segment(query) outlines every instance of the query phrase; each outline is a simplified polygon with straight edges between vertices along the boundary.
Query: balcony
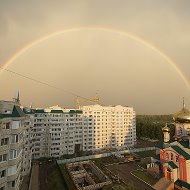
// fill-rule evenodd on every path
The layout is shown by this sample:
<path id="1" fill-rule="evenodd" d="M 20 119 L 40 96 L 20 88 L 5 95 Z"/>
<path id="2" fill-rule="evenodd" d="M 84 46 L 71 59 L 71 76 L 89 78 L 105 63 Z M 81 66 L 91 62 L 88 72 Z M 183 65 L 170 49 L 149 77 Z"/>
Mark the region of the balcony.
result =
<path id="1" fill-rule="evenodd" d="M 0 162 L 0 168 L 7 167 L 8 164 L 7 161 L 4 161 Z"/>
<path id="2" fill-rule="evenodd" d="M 6 176 L 2 178 L 0 178 L 0 184 L 6 183 L 4 184 L 6 185 L 7 180 Z"/>
<path id="3" fill-rule="evenodd" d="M 10 173 L 7 177 L 7 181 L 12 181 L 16 180 L 21 173 L 21 163 L 18 168 Z M 8 173 L 7 172 L 7 174 L 8 174 Z"/>
<path id="4" fill-rule="evenodd" d="M 2 152 L 8 150 L 9 150 L 9 146 L 7 145 L 2 145 L 4 146 L 0 146 L 1 153 Z"/>
<path id="5" fill-rule="evenodd" d="M 11 133 L 11 130 L 9 129 L 1 129 L 1 136 L 8 135 L 12 134 Z"/>
<path id="6" fill-rule="evenodd" d="M 20 141 L 16 143 L 11 143 L 10 146 L 11 149 L 17 149 L 21 148 L 21 147 L 23 144 L 23 140 Z"/>

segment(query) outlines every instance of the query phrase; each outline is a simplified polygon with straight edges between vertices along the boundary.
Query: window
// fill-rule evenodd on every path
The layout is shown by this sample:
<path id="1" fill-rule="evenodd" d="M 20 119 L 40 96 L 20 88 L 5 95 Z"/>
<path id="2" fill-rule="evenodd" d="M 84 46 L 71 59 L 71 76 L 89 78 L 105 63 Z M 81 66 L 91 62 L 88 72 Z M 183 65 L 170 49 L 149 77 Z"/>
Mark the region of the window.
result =
<path id="1" fill-rule="evenodd" d="M 2 154 L 4 155 L 0 155 L 0 162 L 7 161 L 7 154 Z"/>
<path id="2" fill-rule="evenodd" d="M 17 156 L 17 150 L 10 150 L 9 157 L 9 159 L 15 159 Z"/>
<path id="3" fill-rule="evenodd" d="M 15 187 L 15 180 L 11 182 L 11 187 Z"/>
<path id="4" fill-rule="evenodd" d="M 9 138 L 4 138 L 2 139 L 1 140 L 1 146 L 6 145 L 8 144 L 9 140 Z"/>
<path id="5" fill-rule="evenodd" d="M 166 154 L 166 160 L 170 159 L 169 158 L 169 154 L 167 152 Z"/>
<path id="6" fill-rule="evenodd" d="M 182 135 L 183 131 L 182 127 L 179 127 L 179 135 Z"/>
<path id="7" fill-rule="evenodd" d="M 5 176 L 6 174 L 6 170 L 2 170 L 1 172 L 0 170 L 0 178 L 6 177 Z"/>
<path id="8" fill-rule="evenodd" d="M 6 129 L 10 129 L 10 123 L 6 123 L 5 127 Z"/>
<path id="9" fill-rule="evenodd" d="M 18 141 L 18 135 L 12 135 L 11 139 L 11 143 L 17 143 Z"/>
<path id="10" fill-rule="evenodd" d="M 171 153 L 171 160 L 173 160 L 173 153 Z"/>

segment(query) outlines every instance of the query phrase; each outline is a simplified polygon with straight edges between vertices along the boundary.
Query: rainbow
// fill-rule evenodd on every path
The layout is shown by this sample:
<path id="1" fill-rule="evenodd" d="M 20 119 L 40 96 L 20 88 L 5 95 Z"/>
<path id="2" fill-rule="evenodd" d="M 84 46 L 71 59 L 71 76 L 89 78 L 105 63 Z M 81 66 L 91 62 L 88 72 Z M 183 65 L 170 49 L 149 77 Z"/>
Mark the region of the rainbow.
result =
<path id="1" fill-rule="evenodd" d="M 183 81 L 187 88 L 190 90 L 190 84 L 188 79 L 185 75 L 180 69 L 176 63 L 170 57 L 157 47 L 149 42 L 143 39 L 138 36 L 131 34 L 127 32 L 110 28 L 100 27 L 81 27 L 77 28 L 74 28 L 57 31 L 46 35 L 30 43 L 21 49 L 14 53 L 12 57 L 5 62 L 0 68 L 1 68 L 0 73 L 1 75 L 1 69 L 2 71 L 7 68 L 9 64 L 13 63 L 17 58 L 25 53 L 36 45 L 53 37 L 64 34 L 77 31 L 86 30 L 97 30 L 114 33 L 118 35 L 120 35 L 129 38 L 138 42 L 149 48 L 155 52 L 164 59 L 167 63 L 171 65 Z"/>

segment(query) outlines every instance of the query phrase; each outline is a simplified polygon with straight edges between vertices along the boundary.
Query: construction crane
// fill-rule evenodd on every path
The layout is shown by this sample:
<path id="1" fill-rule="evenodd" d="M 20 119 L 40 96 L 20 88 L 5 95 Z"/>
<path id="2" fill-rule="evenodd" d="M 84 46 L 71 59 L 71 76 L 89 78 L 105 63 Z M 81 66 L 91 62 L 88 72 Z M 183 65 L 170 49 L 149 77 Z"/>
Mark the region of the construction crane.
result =
<path id="1" fill-rule="evenodd" d="M 75 102 L 75 107 L 78 109 L 80 109 L 81 105 L 81 103 L 92 102 L 90 103 L 94 102 L 92 103 L 100 104 L 100 100 L 97 94 L 94 98 L 88 99 L 82 98 L 77 96 Z"/>

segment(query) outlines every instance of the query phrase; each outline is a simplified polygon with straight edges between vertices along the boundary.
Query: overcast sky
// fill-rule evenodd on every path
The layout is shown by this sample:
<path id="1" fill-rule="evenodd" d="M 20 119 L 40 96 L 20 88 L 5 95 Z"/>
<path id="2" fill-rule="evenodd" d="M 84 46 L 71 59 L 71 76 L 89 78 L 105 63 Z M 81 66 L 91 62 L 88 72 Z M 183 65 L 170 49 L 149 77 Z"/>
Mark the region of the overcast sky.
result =
<path id="1" fill-rule="evenodd" d="M 133 106 L 138 113 L 143 114 L 162 114 L 173 113 L 181 109 L 182 103 L 182 97 L 185 97 L 186 104 L 190 109 L 190 90 L 176 71 L 160 54 L 148 47 L 143 43 L 127 36 L 114 31 L 126 32 L 135 36 L 135 38 L 141 38 L 162 51 L 173 60 L 184 75 L 189 81 L 190 75 L 189 50 L 190 50 L 190 1 L 188 0 L 113 0 L 88 0 L 84 1 L 80 0 L 73 1 L 59 0 L 34 0 L 30 1 L 22 0 L 0 0 L 0 63 L 1 65 L 11 58 L 15 53 L 32 42 L 54 32 L 75 29 L 52 37 L 35 45 L 20 56 L 8 66 L 8 68 L 19 73 L 82 96 L 90 98 L 98 94 L 103 105 L 117 105 L 117 104 Z M 11 99 L 16 90 L 20 89 L 21 100 L 24 105 L 28 105 L 32 102 L 35 107 L 45 107 L 58 104 L 65 107 L 73 107 L 75 97 L 71 94 L 48 87 L 4 71 L 0 71 L 0 99 Z"/>

